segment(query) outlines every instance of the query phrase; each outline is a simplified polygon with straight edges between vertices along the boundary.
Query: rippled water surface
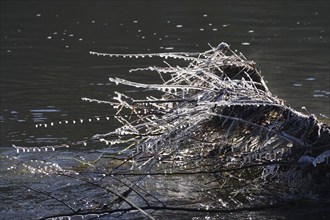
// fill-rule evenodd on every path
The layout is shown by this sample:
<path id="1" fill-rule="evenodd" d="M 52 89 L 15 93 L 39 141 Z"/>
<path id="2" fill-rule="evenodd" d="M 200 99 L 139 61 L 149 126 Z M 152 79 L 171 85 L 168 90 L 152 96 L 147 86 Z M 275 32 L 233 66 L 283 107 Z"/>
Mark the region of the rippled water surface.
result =
<path id="1" fill-rule="evenodd" d="M 102 149 L 96 146 L 74 147 L 51 154 L 17 154 L 12 145 L 29 146 L 41 146 L 85 140 L 97 133 L 103 133 L 115 129 L 118 124 L 113 120 L 98 123 L 94 116 L 105 117 L 114 113 L 108 106 L 82 102 L 81 97 L 109 99 L 114 90 L 114 85 L 108 83 L 108 77 L 118 77 L 141 82 L 159 82 L 159 76 L 145 73 L 128 73 L 130 68 L 158 65 L 164 65 L 160 59 L 113 59 L 88 55 L 90 51 L 117 53 L 138 53 L 184 51 L 191 52 L 201 52 L 209 49 L 208 43 L 214 46 L 223 41 L 244 54 L 249 59 L 254 60 L 261 71 L 271 91 L 296 109 L 314 114 L 321 120 L 329 122 L 330 113 L 329 38 L 329 2 L 321 0 L 315 1 L 234 1 L 144 1 L 1 1 L 1 98 L 0 121 L 1 134 L 0 149 L 0 171 L 13 181 L 44 189 L 56 193 L 56 189 L 66 184 L 68 192 L 78 194 L 77 189 L 81 187 L 89 194 L 101 193 L 75 182 L 47 178 L 39 181 L 35 176 L 28 174 L 32 171 L 17 161 L 49 161 L 49 169 L 60 160 L 64 166 L 71 166 L 70 161 L 63 158 L 77 158 L 88 160 L 96 159 Z M 49 214 L 46 210 L 62 210 L 59 204 L 45 203 L 33 193 L 27 193 L 27 189 L 17 187 L 1 178 L 0 183 L 0 215 L 5 219 L 12 218 L 23 219 L 24 212 L 31 219 Z M 71 120 L 89 119 L 93 119 L 91 123 L 62 126 L 51 128 L 36 128 L 35 124 Z M 283 210 L 278 213 L 244 213 L 246 218 L 259 218 L 295 216 L 291 211 Z M 31 199 L 35 202 L 32 209 L 29 203 Z M 316 213 L 307 213 L 307 217 L 311 217 Z M 123 90 L 128 88 L 120 87 L 115 90 Z"/>

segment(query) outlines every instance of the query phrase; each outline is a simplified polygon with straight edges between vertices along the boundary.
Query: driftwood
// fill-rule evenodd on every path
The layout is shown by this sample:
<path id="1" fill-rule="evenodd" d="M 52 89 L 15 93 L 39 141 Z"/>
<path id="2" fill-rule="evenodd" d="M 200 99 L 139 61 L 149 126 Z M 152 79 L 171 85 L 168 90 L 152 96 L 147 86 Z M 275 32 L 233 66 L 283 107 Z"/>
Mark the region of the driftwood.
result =
<path id="1" fill-rule="evenodd" d="M 124 125 L 112 133 L 95 135 L 102 141 L 115 144 L 128 141 L 139 155 L 157 155 L 150 162 L 163 155 L 179 154 L 184 158 L 194 158 L 195 163 L 210 172 L 220 172 L 224 170 L 235 170 L 235 177 L 218 178 L 218 184 L 225 188 L 232 188 L 236 178 L 242 181 L 264 186 L 270 194 L 282 194 L 281 199 L 304 196 L 312 190 L 323 191 L 329 186 L 330 126 L 318 121 L 314 115 L 305 115 L 285 105 L 283 101 L 272 94 L 267 87 L 254 62 L 249 61 L 242 55 L 238 55 L 232 51 L 226 43 L 222 43 L 217 47 L 200 54 L 153 54 L 152 56 L 168 57 L 189 60 L 189 64 L 184 67 L 151 67 L 134 71 L 157 71 L 163 80 L 163 74 L 170 74 L 171 78 L 158 85 L 139 84 L 116 78 L 109 81 L 139 88 L 157 90 L 165 93 L 159 98 L 147 97 L 143 100 L 135 100 L 127 96 L 118 94 L 117 103 L 111 103 L 118 110 L 117 115 L 121 114 L 124 108 L 135 113 L 137 117 L 129 122 L 119 116 L 118 120 Z M 246 192 L 242 193 L 242 200 L 247 195 L 258 195 L 258 190 L 246 188 Z M 122 56 L 141 57 L 145 55 L 131 55 L 109 54 L 90 52 L 93 54 L 107 56 Z M 105 139 L 112 136 L 111 140 Z"/>
<path id="2" fill-rule="evenodd" d="M 96 182 L 83 180 L 94 186 L 104 189 L 114 197 L 103 209 L 89 209 L 61 215 L 65 216 L 94 214 L 101 215 L 117 212 L 126 212 L 133 209 L 138 210 L 149 218 L 154 218 L 147 210 L 159 210 L 196 211 L 212 213 L 233 212 L 237 210 L 257 210 L 261 207 L 285 204 L 290 201 L 328 192 L 330 175 L 330 126 L 319 121 L 314 115 L 306 115 L 291 108 L 270 92 L 254 62 L 249 61 L 241 54 L 234 53 L 225 42 L 203 53 L 110 54 L 94 52 L 90 54 L 101 56 L 132 58 L 157 57 L 178 59 L 189 62 L 185 65 L 173 66 L 166 62 L 166 67 L 149 67 L 130 70 L 133 75 L 138 71 L 150 71 L 159 74 L 162 84 L 149 84 L 133 82 L 118 78 L 110 78 L 111 83 L 131 86 L 143 91 L 146 97 L 137 99 L 116 91 L 112 101 L 87 98 L 81 98 L 85 101 L 111 105 L 116 111 L 115 118 L 123 125 L 110 133 L 96 134 L 93 139 L 114 147 L 121 146 L 122 163 L 111 170 L 103 171 L 103 176 Z M 106 188 L 114 182 L 119 183 L 118 190 Z M 110 160 L 104 153 L 100 160 Z"/>

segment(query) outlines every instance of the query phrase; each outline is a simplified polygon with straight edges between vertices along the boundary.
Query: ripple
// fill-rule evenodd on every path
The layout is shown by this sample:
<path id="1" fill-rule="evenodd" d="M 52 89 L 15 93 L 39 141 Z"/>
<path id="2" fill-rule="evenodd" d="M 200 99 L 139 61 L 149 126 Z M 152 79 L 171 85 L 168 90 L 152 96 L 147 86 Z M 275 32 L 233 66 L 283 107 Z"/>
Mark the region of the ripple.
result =
<path id="1" fill-rule="evenodd" d="M 329 97 L 330 93 L 329 91 L 319 90 L 314 90 L 313 98 L 314 97 Z"/>
<path id="2" fill-rule="evenodd" d="M 35 113 L 43 113 L 48 112 L 46 113 L 53 112 L 61 112 L 61 110 L 55 109 L 31 109 L 30 112 Z"/>

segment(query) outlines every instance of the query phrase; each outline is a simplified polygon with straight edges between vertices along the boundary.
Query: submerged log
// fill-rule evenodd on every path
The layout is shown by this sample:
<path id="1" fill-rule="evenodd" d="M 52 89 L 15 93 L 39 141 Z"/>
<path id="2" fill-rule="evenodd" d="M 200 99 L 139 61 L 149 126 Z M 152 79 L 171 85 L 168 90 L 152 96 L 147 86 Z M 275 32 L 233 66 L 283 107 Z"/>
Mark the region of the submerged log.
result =
<path id="1" fill-rule="evenodd" d="M 253 161 L 260 163 L 267 161 L 275 165 L 278 172 L 270 173 L 267 172 L 267 167 L 263 168 L 264 177 L 276 176 L 288 189 L 299 186 L 299 191 L 305 193 L 313 189 L 320 191 L 324 190 L 329 187 L 330 179 L 330 168 L 329 164 L 330 150 L 330 126 L 317 120 L 316 115 L 305 115 L 285 105 L 283 101 L 273 96 L 267 87 L 260 73 L 255 67 L 255 63 L 247 60 L 243 60 L 235 54 L 223 61 L 220 55 L 220 61 L 223 65 L 217 63 L 219 68 L 212 69 L 220 78 L 225 79 L 226 76 L 231 80 L 252 81 L 256 88 L 255 91 L 261 96 L 266 94 L 272 98 L 272 104 L 256 104 L 231 105 L 216 107 L 214 111 L 219 116 L 214 116 L 211 120 L 204 125 L 205 132 L 217 131 L 216 135 L 211 141 L 215 143 L 222 143 L 211 150 L 212 154 L 222 159 L 226 153 L 226 158 L 235 157 L 245 158 L 243 163 L 236 164 L 236 166 L 241 166 L 245 163 L 249 164 Z M 228 148 L 228 142 L 232 151 L 224 153 L 221 148 Z M 226 144 L 223 146 L 223 139 L 226 139 Z M 245 145 L 245 150 L 242 149 L 242 145 Z M 218 153 L 214 154 L 215 148 Z M 236 92 L 235 96 L 240 96 Z M 281 163 L 276 165 L 276 161 Z M 224 162 L 223 166 L 227 166 Z"/>

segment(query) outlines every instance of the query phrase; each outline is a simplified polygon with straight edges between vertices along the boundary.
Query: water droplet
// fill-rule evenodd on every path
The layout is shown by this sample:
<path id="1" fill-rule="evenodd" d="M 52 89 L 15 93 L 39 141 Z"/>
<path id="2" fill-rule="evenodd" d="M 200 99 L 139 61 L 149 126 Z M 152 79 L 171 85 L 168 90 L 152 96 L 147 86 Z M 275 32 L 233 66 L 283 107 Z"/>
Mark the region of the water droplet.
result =
<path id="1" fill-rule="evenodd" d="M 175 26 L 178 28 L 182 28 L 184 26 L 179 24 Z"/>

